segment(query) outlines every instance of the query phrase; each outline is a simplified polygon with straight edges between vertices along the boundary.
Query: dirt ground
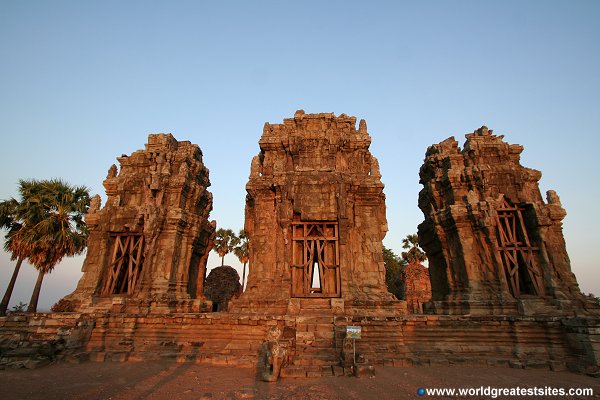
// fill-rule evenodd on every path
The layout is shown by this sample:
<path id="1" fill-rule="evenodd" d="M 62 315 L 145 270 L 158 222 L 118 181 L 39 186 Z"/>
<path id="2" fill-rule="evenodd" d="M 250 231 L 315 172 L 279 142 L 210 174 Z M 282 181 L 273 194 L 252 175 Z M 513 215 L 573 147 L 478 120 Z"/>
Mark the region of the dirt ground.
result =
<path id="1" fill-rule="evenodd" d="M 488 399 L 493 397 L 425 396 L 417 396 L 418 388 L 437 388 L 518 387 L 593 388 L 595 395 L 584 397 L 518 397 L 523 398 L 541 398 L 600 399 L 600 379 L 564 372 L 554 372 L 543 370 L 522 370 L 506 368 L 452 366 L 448 367 L 376 367 L 376 378 L 335 377 L 298 379 L 283 379 L 276 383 L 259 382 L 254 369 L 164 362 L 122 363 L 111 362 L 101 363 L 86 362 L 82 364 L 56 364 L 33 370 L 0 370 L 0 400 L 31 399 L 55 400 L 72 399 L 90 400 L 101 399 L 124 400 L 134 399 L 155 400 L 188 399 L 200 400 L 237 399 L 287 399 L 298 400 L 361 399 L 372 400 L 432 398 L 455 398 Z M 517 397 L 496 397 L 506 399 Z"/>

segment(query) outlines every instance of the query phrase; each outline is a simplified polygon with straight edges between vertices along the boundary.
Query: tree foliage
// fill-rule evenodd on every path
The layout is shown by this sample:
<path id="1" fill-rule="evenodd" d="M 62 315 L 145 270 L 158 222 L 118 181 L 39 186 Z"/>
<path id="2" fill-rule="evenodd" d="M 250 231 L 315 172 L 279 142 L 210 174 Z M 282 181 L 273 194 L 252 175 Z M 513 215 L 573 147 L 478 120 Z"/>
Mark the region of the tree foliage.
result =
<path id="1" fill-rule="evenodd" d="M 228 303 L 232 297 L 237 296 L 241 293 L 241 287 L 239 275 L 235 269 L 229 266 L 220 266 L 211 270 L 204 284 L 204 295 L 213 302 L 213 311 L 226 311 Z"/>
<path id="2" fill-rule="evenodd" d="M 425 253 L 420 247 L 418 241 L 418 234 L 409 234 L 402 240 L 403 244 L 403 248 L 409 250 L 401 253 L 402 259 L 409 263 L 420 263 L 428 259 Z"/>
<path id="3" fill-rule="evenodd" d="M 8 231 L 5 237 L 4 249 L 11 254 L 11 260 L 17 260 L 14 270 L 0 305 L 0 316 L 6 315 L 11 296 L 23 261 L 26 256 L 25 251 L 19 247 L 17 241 L 13 239 L 14 232 L 22 228 L 22 222 L 18 220 L 18 214 L 20 203 L 16 200 L 11 198 L 0 202 L 0 228 Z"/>
<path id="4" fill-rule="evenodd" d="M 216 231 L 213 248 L 214 251 L 217 252 L 222 259 L 222 267 L 224 264 L 224 257 L 233 250 L 233 246 L 234 247 L 237 240 L 235 233 L 230 229 L 225 229 L 221 228 Z"/>
<path id="5" fill-rule="evenodd" d="M 20 202 L 12 198 L 0 203 L 0 222 L 7 231 L 5 238 L 5 249 L 10 252 L 13 260 L 18 259 L 16 273 L 21 262 L 26 258 L 38 271 L 38 277 L 28 309 L 29 312 L 35 312 L 44 275 L 49 272 L 66 256 L 73 256 L 82 253 L 87 245 L 88 230 L 83 217 L 89 206 L 90 198 L 88 189 L 82 186 L 72 186 L 59 179 L 49 180 L 19 180 Z M 7 292 L 12 290 L 10 283 Z"/>
<path id="6" fill-rule="evenodd" d="M 27 303 L 24 303 L 20 301 L 17 305 L 15 305 L 11 308 L 11 312 L 16 313 L 21 313 L 26 311 Z"/>
<path id="7" fill-rule="evenodd" d="M 390 249 L 383 246 L 383 256 L 386 273 L 386 284 L 389 292 L 395 295 L 399 299 L 404 299 L 404 283 L 402 279 L 402 272 L 405 265 L 405 262 Z"/>
<path id="8" fill-rule="evenodd" d="M 234 245 L 233 251 L 243 265 L 243 273 L 241 285 L 243 290 L 246 274 L 246 266 L 249 260 L 249 248 L 248 237 L 245 231 L 242 228 L 236 238 Z"/>

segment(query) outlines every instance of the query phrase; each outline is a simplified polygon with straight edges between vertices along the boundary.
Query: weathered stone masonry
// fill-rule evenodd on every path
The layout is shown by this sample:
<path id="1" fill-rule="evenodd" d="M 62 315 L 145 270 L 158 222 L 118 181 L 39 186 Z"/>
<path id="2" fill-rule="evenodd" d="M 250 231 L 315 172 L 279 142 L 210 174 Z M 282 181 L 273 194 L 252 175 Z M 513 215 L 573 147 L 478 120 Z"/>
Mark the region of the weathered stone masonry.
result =
<path id="1" fill-rule="evenodd" d="M 105 184 L 109 201 L 101 210 L 97 198 L 86 219 L 92 231 L 83 276 L 75 292 L 67 297 L 80 313 L 12 315 L 0 319 L 0 365 L 33 366 L 60 359 L 138 361 L 154 359 L 248 366 L 258 366 L 262 347 L 270 332 L 281 332 L 278 342 L 286 352 L 281 377 L 306 377 L 342 374 L 340 362 L 347 325 L 362 325 L 362 339 L 357 341 L 357 351 L 372 363 L 398 366 L 472 364 L 534 368 L 567 369 L 598 375 L 600 363 L 600 318 L 596 309 L 581 296 L 566 253 L 560 222 L 566 214 L 552 191 L 544 204 L 537 185 L 541 173 L 519 166 L 520 145 L 509 145 L 484 127 L 469 135 L 462 151 L 453 138 L 429 148 L 421 171 L 422 191 L 418 202 L 426 218 L 419 228 L 420 240 L 429 257 L 433 299 L 425 315 L 407 314 L 405 302 L 397 300 L 385 290 L 381 241 L 386 233 L 385 200 L 377 161 L 368 150 L 370 141 L 365 122 L 344 115 L 299 113 L 282 124 L 266 124 L 260 142 L 261 153 L 253 159 L 248 188 L 245 226 L 250 236 L 249 289 L 224 312 L 205 312 L 210 304 L 201 297 L 204 272 L 214 226 L 207 220 L 211 205 L 208 176 L 198 146 L 176 141 L 171 135 L 151 135 L 146 150 L 120 157 L 121 171 L 112 166 Z"/>
<path id="2" fill-rule="evenodd" d="M 250 266 L 247 290 L 233 306 L 234 311 L 268 313 L 299 314 L 303 308 L 310 308 L 322 303 L 329 303 L 336 314 L 375 313 L 406 313 L 405 303 L 398 301 L 387 291 L 382 253 L 382 241 L 387 231 L 385 198 L 378 161 L 369 151 L 371 141 L 365 121 L 361 120 L 357 130 L 356 118 L 344 115 L 336 116 L 332 113 L 306 114 L 301 110 L 282 124 L 265 124 L 260 142 L 260 154 L 253 158 L 247 191 L 245 231 L 250 235 Z"/>
<path id="3" fill-rule="evenodd" d="M 210 185 L 208 170 L 202 162 L 202 153 L 198 146 L 186 141 L 179 142 L 170 134 L 150 135 L 145 149 L 119 157 L 120 171 L 113 164 L 104 183 L 108 200 L 102 209 L 98 195 L 86 218 L 90 233 L 87 255 L 82 269 L 84 273 L 75 291 L 65 298 L 79 311 L 95 311 L 114 308 L 120 312 L 126 305 L 133 312 L 148 312 L 148 308 L 155 308 L 158 312 L 181 311 L 199 312 L 204 305 L 203 290 L 208 254 L 211 249 L 215 225 L 207 220 L 212 207 L 212 194 L 205 189 Z"/>
<path id="4" fill-rule="evenodd" d="M 428 256 L 432 287 L 433 301 L 429 304 L 431 312 L 456 314 L 543 315 L 580 315 L 589 312 L 597 313 L 597 307 L 581 294 L 568 257 L 562 232 L 562 220 L 566 214 L 554 190 L 547 193 L 547 204 L 543 201 L 538 184 L 541 175 L 539 171 L 521 166 L 519 160 L 523 147 L 507 143 L 485 126 L 466 136 L 467 140 L 462 151 L 453 137 L 429 148 L 420 171 L 421 182 L 424 187 L 419 196 L 419 205 L 426 219 L 419 227 L 419 239 Z"/>
<path id="5" fill-rule="evenodd" d="M 379 317 L 356 317 L 317 315 L 295 316 L 269 316 L 220 313 L 181 313 L 140 315 L 123 313 L 95 314 L 61 313 L 55 314 L 11 315 L 0 319 L 0 364 L 33 367 L 57 360 L 127 361 L 166 360 L 252 367 L 257 365 L 261 343 L 265 340 L 269 327 L 278 326 L 284 331 L 283 340 L 289 342 L 291 361 L 281 372 L 282 377 L 326 376 L 340 373 L 338 366 L 346 325 L 362 325 L 364 337 L 356 343 L 358 352 L 365 355 L 374 364 L 399 366 L 424 365 L 475 365 L 508 366 L 515 368 L 542 368 L 591 372 L 597 370 L 600 335 L 598 319 L 551 317 L 418 315 Z M 310 336 L 318 344 L 310 347 L 316 352 L 301 351 L 298 341 Z M 327 348 L 318 347 L 327 342 Z"/>

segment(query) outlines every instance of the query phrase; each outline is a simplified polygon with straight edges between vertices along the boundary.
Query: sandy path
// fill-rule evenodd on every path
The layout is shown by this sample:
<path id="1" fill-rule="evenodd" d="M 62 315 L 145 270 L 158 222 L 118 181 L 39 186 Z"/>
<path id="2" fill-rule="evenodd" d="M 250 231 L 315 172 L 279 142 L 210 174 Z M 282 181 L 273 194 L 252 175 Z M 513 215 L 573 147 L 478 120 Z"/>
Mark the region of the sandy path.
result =
<path id="1" fill-rule="evenodd" d="M 554 399 L 600 399 L 600 379 L 564 372 L 554 372 L 542 370 L 519 370 L 507 368 L 475 367 L 409 367 L 405 368 L 377 367 L 375 378 L 332 377 L 307 379 L 285 379 L 273 384 L 257 381 L 254 369 L 162 362 L 128 363 L 96 363 L 88 362 L 81 364 L 57 364 L 34 370 L 0 370 L 0 400 L 22 399 L 59 400 L 68 399 L 92 400 L 101 399 L 126 400 L 133 399 L 155 400 L 180 399 L 208 400 L 227 399 L 288 399 L 297 400 L 362 399 L 371 400 L 428 398 L 418 396 L 416 392 L 419 387 L 477 387 L 482 386 L 505 387 L 537 387 L 594 388 L 594 397 L 546 397 Z M 468 399 L 492 398 L 477 396 Z M 461 398 L 457 397 L 436 397 L 429 398 Z M 519 397 L 521 398 L 543 398 L 539 397 Z M 506 399 L 514 397 L 500 397 Z"/>

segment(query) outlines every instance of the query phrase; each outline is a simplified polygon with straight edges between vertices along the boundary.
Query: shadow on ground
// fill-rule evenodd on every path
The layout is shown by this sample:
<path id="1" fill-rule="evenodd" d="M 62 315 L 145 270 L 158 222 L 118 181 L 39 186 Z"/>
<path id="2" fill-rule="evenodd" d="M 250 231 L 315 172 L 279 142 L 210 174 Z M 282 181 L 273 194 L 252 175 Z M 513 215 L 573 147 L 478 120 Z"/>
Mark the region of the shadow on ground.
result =
<path id="1" fill-rule="evenodd" d="M 543 370 L 525 370 L 482 366 L 424 367 L 377 367 L 375 378 L 334 377 L 299 379 L 283 379 L 276 383 L 257 381 L 256 369 L 154 361 L 150 362 L 127 363 L 107 362 L 103 363 L 57 364 L 34 370 L 0 370 L 0 399 L 60 400 L 66 399 L 81 400 L 127 400 L 134 399 L 151 400 L 192 399 L 210 400 L 229 399 L 354 400 L 412 399 L 423 398 L 417 395 L 417 388 L 437 388 L 520 387 L 594 388 L 593 397 L 559 397 L 563 399 L 583 399 L 600 398 L 600 380 L 567 372 L 555 372 Z M 468 399 L 488 399 L 492 397 L 479 396 Z"/>

